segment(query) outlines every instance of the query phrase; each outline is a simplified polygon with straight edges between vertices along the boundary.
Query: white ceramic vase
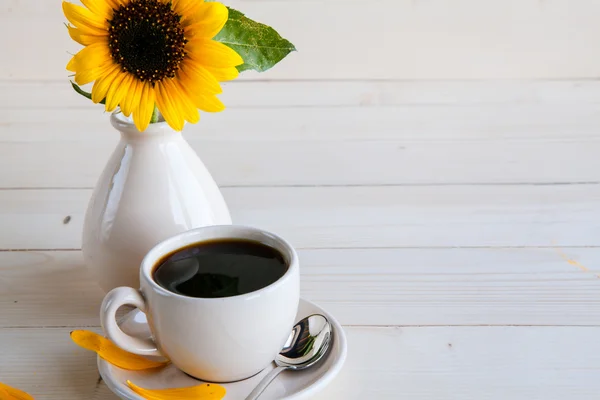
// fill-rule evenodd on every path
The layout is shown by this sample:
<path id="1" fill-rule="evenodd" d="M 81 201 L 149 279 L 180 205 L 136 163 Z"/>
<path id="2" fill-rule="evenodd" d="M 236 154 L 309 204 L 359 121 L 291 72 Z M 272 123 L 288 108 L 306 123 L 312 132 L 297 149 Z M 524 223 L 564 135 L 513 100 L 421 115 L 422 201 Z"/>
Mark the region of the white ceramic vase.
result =
<path id="1" fill-rule="evenodd" d="M 119 286 L 139 287 L 139 270 L 142 259 L 150 249 L 163 240 L 178 233 L 202 226 L 232 224 L 228 208 L 217 185 L 200 159 L 180 133 L 173 130 L 164 122 L 151 124 L 145 132 L 138 131 L 131 121 L 119 112 L 111 114 L 111 123 L 121 134 L 121 139 L 100 177 L 91 197 L 86 214 L 83 228 L 82 247 L 85 262 L 104 291 L 108 291 Z"/>

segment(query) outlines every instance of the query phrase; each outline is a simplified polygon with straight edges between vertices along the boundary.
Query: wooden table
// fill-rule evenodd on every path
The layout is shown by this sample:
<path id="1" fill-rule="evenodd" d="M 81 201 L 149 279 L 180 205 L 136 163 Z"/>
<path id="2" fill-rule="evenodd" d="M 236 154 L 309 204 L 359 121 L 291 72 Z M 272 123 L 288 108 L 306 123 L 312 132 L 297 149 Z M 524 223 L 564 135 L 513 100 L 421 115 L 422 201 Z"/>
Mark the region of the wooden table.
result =
<path id="1" fill-rule="evenodd" d="M 281 233 L 299 249 L 302 266 L 302 295 L 326 308 L 344 324 L 349 342 L 349 356 L 341 375 L 316 400 L 412 399 L 501 400 L 591 400 L 600 397 L 600 126 L 600 84 L 595 82 L 369 82 L 281 82 L 235 82 L 226 89 L 227 113 L 206 116 L 186 134 L 223 189 L 235 222 L 260 226 Z M 18 387 L 43 400 L 115 399 L 98 377 L 94 354 L 74 346 L 68 335 L 75 327 L 99 331 L 98 311 L 103 294 L 84 267 L 79 249 L 83 214 L 95 181 L 117 139 L 104 114 L 75 95 L 65 83 L 39 82 L 27 86 L 37 95 L 29 98 L 6 82 L 3 90 L 20 93 L 0 103 L 0 343 L 0 381 Z M 258 106 L 249 94 L 261 91 Z"/>

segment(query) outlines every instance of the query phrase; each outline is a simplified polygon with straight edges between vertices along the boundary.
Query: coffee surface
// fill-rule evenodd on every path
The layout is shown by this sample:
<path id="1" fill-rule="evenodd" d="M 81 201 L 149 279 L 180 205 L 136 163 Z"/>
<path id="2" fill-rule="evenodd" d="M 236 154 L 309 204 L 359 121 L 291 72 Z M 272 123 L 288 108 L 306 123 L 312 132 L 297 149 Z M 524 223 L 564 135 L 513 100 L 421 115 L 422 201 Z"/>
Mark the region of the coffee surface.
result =
<path id="1" fill-rule="evenodd" d="M 186 296 L 200 298 L 216 298 L 233 296 L 249 293 L 263 288 L 273 283 L 286 273 L 288 268 L 283 255 L 276 250 L 268 246 L 257 242 L 234 239 L 201 242 L 178 250 L 164 257 L 158 262 L 153 275 L 155 282 L 169 291 Z"/>

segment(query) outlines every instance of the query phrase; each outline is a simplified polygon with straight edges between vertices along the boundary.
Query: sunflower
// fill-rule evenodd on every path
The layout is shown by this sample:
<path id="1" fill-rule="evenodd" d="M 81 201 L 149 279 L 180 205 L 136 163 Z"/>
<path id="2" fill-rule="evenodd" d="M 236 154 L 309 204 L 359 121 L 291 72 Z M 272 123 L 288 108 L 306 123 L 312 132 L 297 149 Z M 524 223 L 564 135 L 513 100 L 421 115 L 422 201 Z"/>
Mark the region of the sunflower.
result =
<path id="1" fill-rule="evenodd" d="M 74 79 L 77 84 L 82 85 L 94 82 L 91 95 L 93 102 L 98 103 L 104 100 L 106 111 L 113 111 L 118 106 L 126 117 L 132 116 L 136 127 L 142 132 L 148 127 L 156 106 L 168 124 L 177 131 L 182 131 L 185 121 L 196 123 L 200 118 L 198 109 L 208 112 L 222 111 L 225 105 L 215 96 L 222 91 L 219 82 L 234 79 L 239 75 L 236 66 L 243 64 L 243 60 L 235 51 L 223 44 L 212 40 L 228 20 L 228 9 L 221 3 L 198 0 L 80 0 L 85 7 L 66 2 L 62 2 L 64 14 L 71 24 L 67 26 L 71 38 L 85 47 L 74 56 L 67 65 L 67 70 L 75 73 Z"/>

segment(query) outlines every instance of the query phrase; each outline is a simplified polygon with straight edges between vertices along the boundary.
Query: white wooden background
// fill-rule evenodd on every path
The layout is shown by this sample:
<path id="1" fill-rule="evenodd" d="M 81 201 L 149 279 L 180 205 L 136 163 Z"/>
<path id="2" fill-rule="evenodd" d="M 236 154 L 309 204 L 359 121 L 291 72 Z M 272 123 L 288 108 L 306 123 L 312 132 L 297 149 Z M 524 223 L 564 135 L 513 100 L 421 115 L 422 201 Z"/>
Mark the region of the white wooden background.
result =
<path id="1" fill-rule="evenodd" d="M 185 134 L 223 188 L 235 222 L 258 225 L 281 233 L 301 250 L 303 295 L 327 308 L 346 326 L 350 355 L 341 376 L 317 399 L 592 400 L 600 393 L 600 87 L 600 2 L 593 0 L 240 0 L 227 3 L 277 28 L 300 50 L 263 75 L 249 73 L 224 87 L 227 112 L 206 116 Z M 105 113 L 71 91 L 64 65 L 77 47 L 67 36 L 59 0 L 0 0 L 0 381 L 24 389 L 43 400 L 115 399 L 98 379 L 94 355 L 73 346 L 67 332 L 78 326 L 99 331 L 98 310 L 102 294 L 84 268 L 79 250 L 83 214 L 93 185 L 118 138 Z"/>

